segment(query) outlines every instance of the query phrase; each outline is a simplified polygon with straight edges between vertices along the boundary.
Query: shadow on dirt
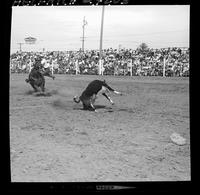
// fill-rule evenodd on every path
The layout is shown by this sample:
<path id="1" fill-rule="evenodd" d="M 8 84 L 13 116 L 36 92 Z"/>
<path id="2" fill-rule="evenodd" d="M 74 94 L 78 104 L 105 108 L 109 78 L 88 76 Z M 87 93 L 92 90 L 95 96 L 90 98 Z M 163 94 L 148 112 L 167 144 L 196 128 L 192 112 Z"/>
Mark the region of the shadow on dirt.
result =
<path id="1" fill-rule="evenodd" d="M 79 104 L 74 104 L 74 102 L 73 101 L 69 101 L 58 99 L 56 100 L 55 100 L 50 104 L 55 108 L 65 110 L 74 110 L 85 111 L 89 111 L 91 110 L 87 110 L 83 109 L 83 107 L 81 103 Z M 98 110 L 105 110 L 105 112 L 110 112 L 108 113 L 117 112 L 122 112 L 135 113 L 135 111 L 131 108 L 124 108 L 110 107 L 103 105 L 94 105 L 95 109 Z"/>
<path id="2" fill-rule="evenodd" d="M 108 110 L 106 111 L 108 112 L 114 112 L 114 110 L 110 109 Z"/>
<path id="3" fill-rule="evenodd" d="M 74 107 L 73 110 L 78 110 L 89 111 L 91 110 L 85 109 L 84 110 L 81 104 L 79 107 Z M 96 110 L 100 109 L 107 108 L 106 106 L 102 105 L 96 105 L 94 106 Z"/>
<path id="4" fill-rule="evenodd" d="M 35 97 L 42 96 L 46 97 L 51 96 L 59 93 L 57 92 L 59 91 L 55 90 L 43 92 L 36 92 L 32 90 L 30 90 L 26 92 L 25 91 L 25 95 L 34 95 Z"/>
<path id="5" fill-rule="evenodd" d="M 108 108 L 106 106 L 102 105 L 94 105 L 95 109 L 99 109 Z"/>
<path id="6" fill-rule="evenodd" d="M 80 104 L 76 104 L 72 101 L 67 101 L 59 99 L 55 100 L 50 104 L 54 107 L 54 108 L 67 110 L 78 110 L 85 111 L 89 111 L 91 110 L 87 110 L 83 109 L 83 107 L 81 103 Z M 94 106 L 96 110 L 103 109 L 109 110 L 109 111 L 109 112 L 113 112 L 114 111 L 110 111 L 111 107 L 110 109 L 110 107 L 107 107 L 103 105 L 96 105 Z"/>
<path id="7" fill-rule="evenodd" d="M 48 92 L 40 92 L 38 93 L 34 93 L 34 96 L 39 97 L 37 96 L 41 97 L 41 96 L 45 97 L 52 96 L 52 94 Z"/>
<path id="8" fill-rule="evenodd" d="M 133 109 L 131 108 L 120 108 L 116 110 L 119 111 L 131 113 L 134 113 Z"/>
<path id="9" fill-rule="evenodd" d="M 27 92 L 26 90 L 25 95 L 31 95 L 35 93 L 34 91 L 30 90 L 28 91 Z"/>

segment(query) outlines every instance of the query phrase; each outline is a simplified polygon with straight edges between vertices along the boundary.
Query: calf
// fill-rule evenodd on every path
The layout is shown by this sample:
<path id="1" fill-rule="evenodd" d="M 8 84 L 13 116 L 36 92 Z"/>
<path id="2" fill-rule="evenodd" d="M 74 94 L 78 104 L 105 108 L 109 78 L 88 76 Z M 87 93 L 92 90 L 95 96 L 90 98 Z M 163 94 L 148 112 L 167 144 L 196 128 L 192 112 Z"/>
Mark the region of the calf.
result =
<path id="1" fill-rule="evenodd" d="M 74 102 L 79 103 L 81 101 L 83 105 L 83 109 L 88 110 L 96 111 L 94 105 L 93 105 L 97 97 L 97 94 L 100 93 L 109 100 L 111 104 L 115 104 L 114 103 L 111 99 L 106 93 L 107 92 L 111 91 L 111 92 L 122 95 L 122 93 L 117 91 L 113 89 L 107 84 L 105 80 L 103 81 L 99 80 L 95 80 L 91 82 L 82 93 L 80 97 L 75 96 L 74 99 L 73 97 Z"/>

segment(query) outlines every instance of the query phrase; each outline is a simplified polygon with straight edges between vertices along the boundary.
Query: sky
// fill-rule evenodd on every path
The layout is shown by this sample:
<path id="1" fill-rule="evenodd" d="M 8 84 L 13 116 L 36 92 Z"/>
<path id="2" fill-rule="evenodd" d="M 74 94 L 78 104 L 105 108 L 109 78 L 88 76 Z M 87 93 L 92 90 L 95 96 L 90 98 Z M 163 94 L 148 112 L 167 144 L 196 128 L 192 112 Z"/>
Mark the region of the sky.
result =
<path id="1" fill-rule="evenodd" d="M 82 46 L 81 38 L 83 33 L 83 18 L 85 17 L 87 24 L 85 27 L 85 37 L 84 50 L 99 49 L 100 45 L 101 20 L 102 14 L 102 6 L 94 6 L 16 6 L 12 7 L 11 38 L 11 53 L 16 52 L 20 47 L 19 43 L 23 43 L 21 46 L 22 51 L 42 51 L 44 47 L 46 51 L 50 51 L 79 50 Z M 103 37 L 102 49 L 112 48 L 116 49 L 120 48 L 135 49 L 142 43 L 146 43 L 149 48 L 182 47 L 189 47 L 190 13 L 190 5 L 141 5 L 143 6 L 135 5 L 116 6 L 109 5 L 105 7 L 104 14 Z M 25 44 L 24 38 L 29 37 L 30 36 L 38 39 L 34 45 Z"/>

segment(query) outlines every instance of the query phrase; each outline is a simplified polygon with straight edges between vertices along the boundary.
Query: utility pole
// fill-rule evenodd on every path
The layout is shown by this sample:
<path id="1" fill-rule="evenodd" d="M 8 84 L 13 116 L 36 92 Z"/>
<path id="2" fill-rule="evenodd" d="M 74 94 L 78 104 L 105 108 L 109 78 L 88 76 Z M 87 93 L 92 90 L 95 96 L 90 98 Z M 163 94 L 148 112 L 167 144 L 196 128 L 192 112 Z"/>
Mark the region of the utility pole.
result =
<path id="1" fill-rule="evenodd" d="M 20 48 L 20 53 L 22 51 L 21 46 L 21 45 L 25 43 L 16 43 L 19 44 Z"/>
<path id="2" fill-rule="evenodd" d="M 83 37 L 81 37 L 82 39 L 82 52 L 84 52 L 84 48 L 85 34 L 85 26 L 87 25 L 87 21 L 85 20 L 85 16 L 84 16 L 82 28 L 83 28 Z"/>
<path id="3" fill-rule="evenodd" d="M 102 76 L 103 72 L 102 70 L 103 66 L 102 68 L 103 65 L 102 58 L 102 46 L 103 34 L 103 30 L 104 16 L 104 11 L 105 7 L 103 4 L 102 10 L 101 25 L 100 41 L 99 58 L 99 76 L 101 74 Z"/>

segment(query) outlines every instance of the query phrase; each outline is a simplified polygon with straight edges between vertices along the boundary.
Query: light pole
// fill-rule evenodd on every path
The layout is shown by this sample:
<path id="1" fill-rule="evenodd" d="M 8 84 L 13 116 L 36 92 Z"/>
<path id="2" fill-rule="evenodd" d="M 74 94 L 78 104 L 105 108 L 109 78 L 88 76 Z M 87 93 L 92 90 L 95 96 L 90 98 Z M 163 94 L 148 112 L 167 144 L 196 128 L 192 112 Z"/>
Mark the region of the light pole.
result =
<path id="1" fill-rule="evenodd" d="M 103 5 L 102 10 L 101 25 L 100 41 L 99 58 L 99 75 L 103 75 L 102 67 L 103 69 L 102 65 L 103 67 L 102 56 L 102 47 L 103 33 L 103 29 L 104 17 L 104 13 L 105 5 Z"/>
<path id="2" fill-rule="evenodd" d="M 21 46 L 25 43 L 16 43 L 19 44 L 20 48 L 19 52 L 20 51 L 21 53 L 22 49 Z"/>
<path id="3" fill-rule="evenodd" d="M 87 21 L 85 20 L 85 16 L 84 16 L 82 28 L 83 28 L 83 32 L 82 43 L 82 50 L 84 53 L 84 43 L 85 39 L 84 41 L 85 37 L 85 26 L 87 25 Z"/>

